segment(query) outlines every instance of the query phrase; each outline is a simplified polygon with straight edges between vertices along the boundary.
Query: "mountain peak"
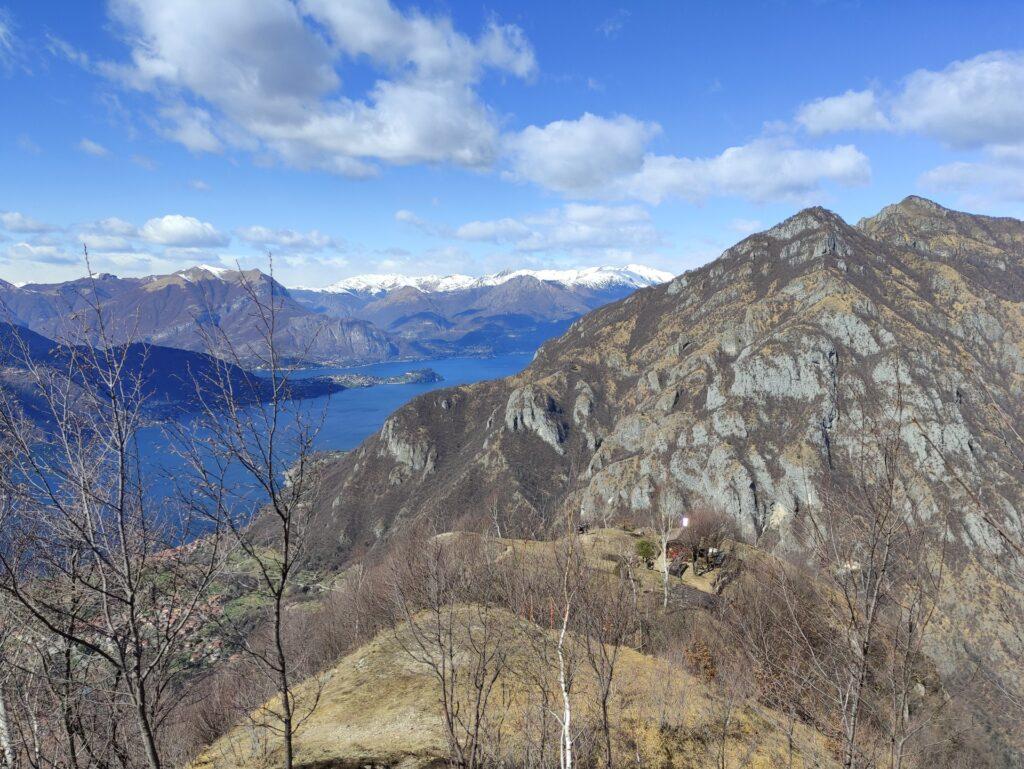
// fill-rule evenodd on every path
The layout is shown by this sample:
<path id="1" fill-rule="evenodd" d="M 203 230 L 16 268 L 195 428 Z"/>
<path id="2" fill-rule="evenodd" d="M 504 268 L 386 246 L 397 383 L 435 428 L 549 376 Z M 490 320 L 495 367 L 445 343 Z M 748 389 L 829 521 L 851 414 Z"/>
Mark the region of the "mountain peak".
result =
<path id="1" fill-rule="evenodd" d="M 848 229 L 849 225 L 840 216 L 829 210 L 819 206 L 815 206 L 800 211 L 764 233 L 768 237 L 778 240 L 793 240 L 805 235 L 827 230 Z"/>
<path id="2" fill-rule="evenodd" d="M 940 218 L 958 214 L 958 212 L 948 209 L 929 199 L 914 195 L 910 195 L 897 203 L 886 206 L 873 216 L 863 218 L 857 223 L 857 227 L 865 231 L 871 231 L 888 222 L 899 221 L 904 222 Z"/>

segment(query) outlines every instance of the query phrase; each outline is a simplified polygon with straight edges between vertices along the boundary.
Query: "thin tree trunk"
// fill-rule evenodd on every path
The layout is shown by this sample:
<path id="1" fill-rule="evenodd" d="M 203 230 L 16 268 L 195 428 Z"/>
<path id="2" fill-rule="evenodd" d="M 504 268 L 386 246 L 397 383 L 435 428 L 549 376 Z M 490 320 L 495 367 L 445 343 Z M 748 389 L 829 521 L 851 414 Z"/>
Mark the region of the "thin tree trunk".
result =
<path id="1" fill-rule="evenodd" d="M 566 602 L 557 649 L 557 653 L 559 668 L 559 682 L 563 705 L 561 740 L 562 745 L 561 756 L 561 769 L 573 769 L 573 751 L 571 727 L 572 710 L 566 675 L 566 664 L 564 652 L 564 647 L 570 615 L 570 606 L 568 600 Z"/>
<path id="2" fill-rule="evenodd" d="M 282 703 L 282 726 L 285 756 L 284 769 L 292 769 L 294 758 L 293 735 L 293 718 L 290 683 L 288 671 L 288 660 L 284 645 L 282 631 L 283 608 L 282 603 L 282 597 L 280 593 L 276 598 L 275 615 L 275 644 L 279 669 L 279 686 Z"/>
<path id="3" fill-rule="evenodd" d="M 10 737 L 10 733 L 5 698 L 2 688 L 0 688 L 0 745 L 6 766 L 13 769 L 15 760 L 14 752 Z"/>

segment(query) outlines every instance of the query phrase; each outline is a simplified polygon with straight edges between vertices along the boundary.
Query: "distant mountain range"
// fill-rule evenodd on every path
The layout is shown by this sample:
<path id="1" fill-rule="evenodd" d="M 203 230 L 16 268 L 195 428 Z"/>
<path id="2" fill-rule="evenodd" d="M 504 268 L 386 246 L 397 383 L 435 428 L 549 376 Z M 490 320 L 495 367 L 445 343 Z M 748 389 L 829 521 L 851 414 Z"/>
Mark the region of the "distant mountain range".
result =
<path id="1" fill-rule="evenodd" d="M 516 270 L 475 278 L 463 275 L 436 276 L 364 275 L 348 278 L 323 289 L 293 288 L 290 295 L 309 310 L 337 318 L 356 318 L 367 321 L 426 355 L 477 354 L 533 350 L 546 340 L 562 333 L 575 319 L 597 307 L 622 298 L 636 290 L 669 281 L 672 274 L 639 265 L 620 267 L 598 267 L 576 270 Z"/>
<path id="2" fill-rule="evenodd" d="M 344 279 L 324 288 L 297 287 L 293 290 L 312 291 L 325 293 L 382 294 L 406 287 L 416 288 L 427 293 L 442 293 L 474 288 L 496 286 L 521 277 L 528 277 L 569 287 L 596 289 L 610 289 L 626 287 L 639 288 L 666 282 L 674 276 L 670 273 L 640 265 L 631 264 L 624 267 L 601 266 L 572 270 L 508 270 L 481 277 L 473 277 L 459 274 L 445 275 L 410 276 L 398 274 L 365 274 Z"/>
<path id="3" fill-rule="evenodd" d="M 405 358 L 424 358 L 448 355 L 480 355 L 535 349 L 544 341 L 563 332 L 572 321 L 592 309 L 625 296 L 639 288 L 669 280 L 670 274 L 637 265 L 569 270 L 513 271 L 477 278 L 462 275 L 415 277 L 395 275 L 369 275 L 350 278 L 323 289 L 287 288 L 259 270 L 240 271 L 200 264 L 171 274 L 125 279 L 108 274 L 56 284 L 28 284 L 17 286 L 0 280 L 0 319 L 23 326 L 52 339 L 63 338 L 69 330 L 94 320 L 93 306 L 102 308 L 108 338 L 116 343 L 141 342 L 195 351 L 206 350 L 205 338 L 212 334 L 230 341 L 244 366 L 261 366 L 262 323 L 253 295 L 266 302 L 272 295 L 279 306 L 276 336 L 279 352 L 285 362 L 303 365 L 351 365 Z"/>

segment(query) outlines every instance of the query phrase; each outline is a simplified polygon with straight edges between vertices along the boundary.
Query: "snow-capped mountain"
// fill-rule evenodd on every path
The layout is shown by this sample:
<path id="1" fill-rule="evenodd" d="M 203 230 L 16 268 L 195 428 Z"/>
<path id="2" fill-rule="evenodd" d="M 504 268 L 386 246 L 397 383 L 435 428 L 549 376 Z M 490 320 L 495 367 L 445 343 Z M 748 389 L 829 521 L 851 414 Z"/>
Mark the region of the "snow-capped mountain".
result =
<path id="1" fill-rule="evenodd" d="M 365 274 L 344 279 L 323 288 L 296 287 L 301 291 L 313 291 L 325 293 L 385 294 L 400 288 L 411 287 L 427 293 L 439 293 L 501 285 L 517 278 L 534 278 L 540 281 L 557 283 L 570 288 L 579 287 L 601 290 L 619 287 L 636 289 L 666 282 L 674 276 L 670 273 L 643 265 L 631 264 L 623 267 L 601 266 L 578 269 L 510 270 L 475 278 L 463 274 L 414 276 L 395 274 Z"/>
<path id="2" fill-rule="evenodd" d="M 511 350 L 531 350 L 565 330 L 573 320 L 599 306 L 624 297 L 638 289 L 666 282 L 671 274 L 638 264 L 621 267 L 603 266 L 569 270 L 511 270 L 481 277 L 461 275 L 438 276 L 364 275 L 348 278 L 321 289 L 290 288 L 292 298 L 315 312 L 334 316 L 360 318 L 435 355 L 492 353 Z"/>
<path id="3" fill-rule="evenodd" d="M 478 279 L 465 275 L 456 274 L 444 276 L 435 275 L 417 276 L 410 276 L 398 274 L 364 274 L 343 279 L 324 288 L 310 288 L 302 287 L 298 290 L 315 291 L 329 293 L 356 293 L 379 294 L 405 287 L 412 287 L 425 292 L 442 292 L 462 289 L 472 286 Z"/>
<path id="4" fill-rule="evenodd" d="M 517 277 L 532 277 L 542 281 L 559 283 L 569 287 L 584 287 L 594 289 L 606 289 L 616 287 L 642 288 L 666 282 L 674 277 L 671 273 L 641 265 L 631 264 L 624 267 L 601 266 L 578 269 L 556 270 L 524 270 L 507 271 L 477 279 L 476 285 L 499 285 Z"/>

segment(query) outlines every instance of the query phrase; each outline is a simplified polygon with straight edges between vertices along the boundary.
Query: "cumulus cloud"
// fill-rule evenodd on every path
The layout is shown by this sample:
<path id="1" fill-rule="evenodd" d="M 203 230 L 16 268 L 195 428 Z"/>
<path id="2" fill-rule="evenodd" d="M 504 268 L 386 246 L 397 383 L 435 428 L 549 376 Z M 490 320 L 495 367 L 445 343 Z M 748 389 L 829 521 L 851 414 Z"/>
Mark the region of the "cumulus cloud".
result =
<path id="1" fill-rule="evenodd" d="M 107 156 L 111 153 L 107 148 L 96 142 L 88 138 L 83 137 L 79 142 L 77 146 L 84 153 L 97 157 L 103 157 Z"/>
<path id="2" fill-rule="evenodd" d="M 600 195 L 607 192 L 608 186 L 623 176 L 637 171 L 642 167 L 647 143 L 660 129 L 656 124 L 639 121 L 624 114 L 610 119 L 586 113 L 580 119 L 555 121 L 542 127 L 532 126 L 508 138 L 506 145 L 511 158 L 512 172 L 516 178 L 532 181 L 550 189 L 569 194 Z"/>
<path id="3" fill-rule="evenodd" d="M 149 219 L 140 229 L 139 234 L 145 241 L 161 245 L 188 248 L 215 247 L 228 245 L 229 238 L 221 233 L 210 223 L 201 221 L 193 217 L 176 214 L 170 214 L 162 217 Z"/>
<path id="4" fill-rule="evenodd" d="M 796 116 L 796 121 L 811 134 L 820 134 L 845 130 L 871 130 L 888 128 L 891 124 L 882 111 L 875 93 L 871 90 L 859 91 L 849 90 L 842 95 L 818 99 L 801 107 Z"/>
<path id="5" fill-rule="evenodd" d="M 647 253 L 663 243 L 663 238 L 652 222 L 649 212 L 640 206 L 632 205 L 609 206 L 572 203 L 561 207 L 522 217 L 467 222 L 455 230 L 455 237 L 463 240 L 510 244 L 519 252 L 533 252 L 624 251 L 630 254 Z"/>
<path id="6" fill-rule="evenodd" d="M 870 177 L 869 159 L 850 144 L 821 149 L 801 148 L 785 137 L 758 139 L 709 158 L 693 158 L 649 153 L 646 145 L 660 130 L 656 124 L 641 122 L 627 116 L 605 118 L 586 113 L 580 119 L 556 121 L 543 127 L 531 126 L 507 140 L 513 179 L 531 181 L 567 195 L 610 199 L 635 198 L 655 204 L 673 196 L 696 203 L 715 196 L 735 196 L 758 202 L 782 199 L 800 199 L 818 190 L 825 181 L 848 185 L 865 183 Z"/>
<path id="7" fill-rule="evenodd" d="M 880 129 L 928 137 L 953 149 L 981 151 L 984 160 L 957 161 L 941 165 L 923 174 L 919 181 L 928 190 L 959 192 L 964 201 L 982 205 L 996 199 L 1020 201 L 1024 196 L 1020 188 L 1024 180 L 1024 65 L 1024 51 L 991 51 L 966 60 L 954 61 L 941 70 L 920 69 L 909 74 L 890 92 L 858 91 L 817 100 L 800 108 L 795 121 L 813 135 L 844 130 Z"/>
<path id="8" fill-rule="evenodd" d="M 801 200 L 818 191 L 823 183 L 828 182 L 849 186 L 867 183 L 870 178 L 870 164 L 867 157 L 852 145 L 841 145 L 824 149 L 801 148 L 782 138 L 756 140 L 744 145 L 728 148 L 719 155 L 708 158 L 694 158 L 647 155 L 640 171 L 621 182 L 622 188 L 631 196 L 656 204 L 669 197 L 677 197 L 693 202 L 700 202 L 712 197 L 733 196 L 759 203 L 783 199 Z"/>
<path id="9" fill-rule="evenodd" d="M 450 18 L 397 8 L 387 0 L 362 0 L 340 3 L 323 0 L 223 0 L 212 4 L 198 0 L 114 0 L 110 9 L 132 50 L 128 61 L 96 64 L 103 73 L 127 87 L 152 94 L 158 102 L 161 132 L 195 152 L 219 152 L 229 147 L 268 153 L 293 166 L 365 177 L 375 172 L 375 162 L 404 163 L 431 162 L 481 167 L 491 164 L 496 156 L 499 131 L 495 112 L 481 100 L 476 87 L 489 70 L 529 79 L 537 69 L 532 49 L 519 27 L 490 22 L 475 39 L 456 30 Z M 344 67 L 357 58 L 370 66 L 378 77 L 365 95 L 344 94 Z"/>
<path id="10" fill-rule="evenodd" d="M 0 212 L 0 228 L 10 232 L 21 233 L 44 233 L 56 231 L 57 227 L 21 213 L 13 211 Z"/>
<path id="11" fill-rule="evenodd" d="M 315 229 L 307 232 L 299 232 L 289 229 L 273 229 L 258 225 L 238 229 L 234 232 L 240 239 L 254 246 L 262 248 L 277 248 L 285 252 L 313 252 L 331 249 L 336 250 L 342 246 L 339 242 Z"/>
<path id="12" fill-rule="evenodd" d="M 956 61 L 941 71 L 918 70 L 908 77 L 893 106 L 893 115 L 899 127 L 931 136 L 955 147 L 978 147 L 1024 141 L 1024 53 L 996 51 L 984 54 L 965 61 Z"/>
<path id="13" fill-rule="evenodd" d="M 843 94 L 814 101 L 798 110 L 796 121 L 812 133 L 866 129 L 884 129 L 917 133 L 940 141 L 952 147 L 973 149 L 1024 143 L 1024 51 L 993 51 L 962 61 L 954 61 L 942 70 L 920 69 L 908 75 L 891 94 L 880 95 L 871 90 Z"/>

